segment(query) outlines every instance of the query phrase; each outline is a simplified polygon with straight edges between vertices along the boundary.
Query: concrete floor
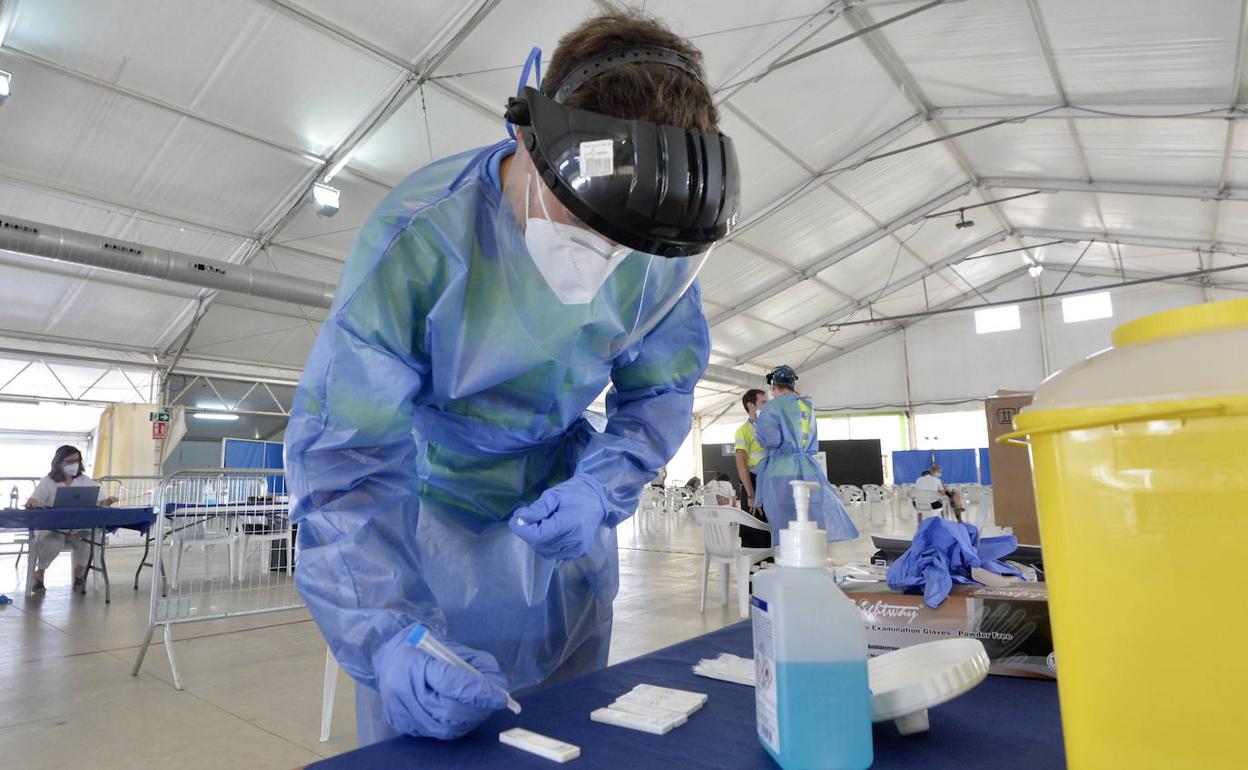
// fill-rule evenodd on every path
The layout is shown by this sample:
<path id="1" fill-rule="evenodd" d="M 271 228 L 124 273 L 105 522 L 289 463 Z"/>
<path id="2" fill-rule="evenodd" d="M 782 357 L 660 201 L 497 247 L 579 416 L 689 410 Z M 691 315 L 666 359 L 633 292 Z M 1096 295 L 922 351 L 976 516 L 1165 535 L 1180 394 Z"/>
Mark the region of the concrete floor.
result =
<path id="1" fill-rule="evenodd" d="M 129 674 L 146 627 L 149 598 L 149 572 L 145 571 L 137 592 L 128 584 L 142 549 L 110 549 L 109 563 L 114 580 L 112 604 L 104 604 L 102 586 L 84 596 L 70 595 L 69 557 L 64 553 L 48 571 L 46 595 L 26 599 L 12 556 L 0 557 L 0 591 L 15 599 L 0 615 L 0 766 L 31 770 L 77 766 L 96 768 L 293 768 L 355 747 L 352 681 L 340 673 L 331 741 L 318 742 L 325 645 L 306 611 L 296 610 L 174 626 L 175 647 L 186 690 L 177 692 L 158 635 L 137 678 Z M 701 531 L 682 516 L 620 525 L 620 592 L 616 601 L 611 663 L 616 663 L 736 622 L 736 599 L 721 607 L 713 574 L 705 614 L 698 613 Z M 873 551 L 866 537 L 834 546 L 833 555 L 839 561 L 862 560 Z"/>

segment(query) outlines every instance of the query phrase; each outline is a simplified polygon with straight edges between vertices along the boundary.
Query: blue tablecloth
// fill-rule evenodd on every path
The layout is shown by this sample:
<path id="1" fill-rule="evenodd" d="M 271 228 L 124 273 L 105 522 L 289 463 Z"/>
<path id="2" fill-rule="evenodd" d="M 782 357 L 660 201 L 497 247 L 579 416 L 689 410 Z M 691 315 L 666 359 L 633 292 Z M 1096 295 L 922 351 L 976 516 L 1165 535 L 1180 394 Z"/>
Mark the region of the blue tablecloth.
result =
<path id="1" fill-rule="evenodd" d="M 26 510 L 0 509 L 0 529 L 68 530 L 106 528 L 111 530 L 122 528 L 145 532 L 156 519 L 150 508 L 91 507 L 87 508 L 46 508 Z"/>
<path id="2" fill-rule="evenodd" d="M 689 668 L 698 660 L 724 652 L 751 656 L 751 627 L 747 621 L 518 699 L 524 709 L 519 717 L 502 711 L 467 737 L 453 743 L 404 737 L 386 741 L 316 763 L 317 770 L 405 767 L 434 767 L 549 770 L 559 765 L 498 743 L 498 732 L 516 725 L 581 746 L 582 755 L 569 768 L 685 768 L 775 770 L 776 766 L 759 744 L 755 732 L 753 688 L 694 676 Z M 875 769 L 938 770 L 1048 770 L 1065 767 L 1056 686 L 1053 682 L 991 676 L 971 692 L 930 712 L 931 731 L 914 736 L 900 737 L 892 723 L 875 725 Z M 643 682 L 708 693 L 709 702 L 684 725 L 661 737 L 590 722 L 589 713 Z"/>

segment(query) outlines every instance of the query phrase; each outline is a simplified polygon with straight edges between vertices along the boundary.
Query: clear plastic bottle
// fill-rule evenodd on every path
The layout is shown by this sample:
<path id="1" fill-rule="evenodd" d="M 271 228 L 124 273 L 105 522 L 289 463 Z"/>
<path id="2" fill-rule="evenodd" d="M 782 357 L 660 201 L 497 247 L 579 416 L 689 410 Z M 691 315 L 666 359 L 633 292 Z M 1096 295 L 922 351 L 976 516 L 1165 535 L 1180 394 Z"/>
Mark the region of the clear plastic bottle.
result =
<path id="1" fill-rule="evenodd" d="M 756 716 L 759 740 L 783 770 L 864 770 L 872 764 L 873 756 L 865 625 L 860 612 L 836 585 L 834 574 L 827 564 L 826 533 L 809 519 L 810 482 L 793 481 L 797 518 L 782 533 L 776 569 L 759 572 L 754 578 L 753 625 L 756 678 Z"/>
<path id="2" fill-rule="evenodd" d="M 12 509 L 18 509 L 19 507 L 20 497 L 18 488 L 15 484 L 11 490 L 9 501 L 9 507 Z"/>

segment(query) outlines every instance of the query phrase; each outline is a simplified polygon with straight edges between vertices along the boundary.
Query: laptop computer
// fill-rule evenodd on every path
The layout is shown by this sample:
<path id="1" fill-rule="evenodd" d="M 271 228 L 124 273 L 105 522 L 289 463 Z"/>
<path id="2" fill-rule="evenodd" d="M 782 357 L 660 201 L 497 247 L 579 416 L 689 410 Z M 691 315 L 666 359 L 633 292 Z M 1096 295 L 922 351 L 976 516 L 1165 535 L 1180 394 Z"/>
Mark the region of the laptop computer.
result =
<path id="1" fill-rule="evenodd" d="M 97 508 L 101 487 L 97 485 L 84 486 L 58 486 L 55 498 L 51 507 L 55 509 L 70 508 Z"/>

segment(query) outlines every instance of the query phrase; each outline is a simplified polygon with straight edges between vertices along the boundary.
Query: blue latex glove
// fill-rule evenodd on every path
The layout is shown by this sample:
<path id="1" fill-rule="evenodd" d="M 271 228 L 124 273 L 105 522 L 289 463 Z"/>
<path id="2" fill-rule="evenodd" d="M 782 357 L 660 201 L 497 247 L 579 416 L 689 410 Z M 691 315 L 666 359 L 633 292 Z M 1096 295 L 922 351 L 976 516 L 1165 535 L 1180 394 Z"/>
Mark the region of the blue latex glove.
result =
<path id="1" fill-rule="evenodd" d="M 1003 563 L 999 560 L 1017 550 L 1017 538 L 1012 535 L 995 536 L 981 539 L 977 528 L 969 524 L 964 524 L 971 532 L 971 541 L 981 561 L 981 568 L 996 574 L 1023 577 L 1018 570 Z"/>
<path id="2" fill-rule="evenodd" d="M 605 492 L 599 482 L 591 476 L 580 474 L 547 490 L 534 503 L 516 509 L 509 522 L 510 529 L 538 553 L 548 558 L 563 561 L 584 557 L 588 552 L 606 518 L 608 505 Z"/>
<path id="3" fill-rule="evenodd" d="M 487 676 L 480 677 L 439 660 L 410 644 L 404 631 L 380 648 L 373 662 L 386 719 L 394 729 L 407 734 L 448 740 L 459 738 L 482 723 L 495 711 L 507 707 L 505 680 L 494 657 L 443 638 L 439 641 Z"/>
<path id="4" fill-rule="evenodd" d="M 954 583 L 967 584 L 976 582 L 971 576 L 972 568 L 979 567 L 995 573 L 1017 575 L 1016 571 L 996 560 L 1014 551 L 1018 544 L 1013 536 L 994 537 L 980 540 L 978 530 L 972 525 L 954 522 L 939 518 L 929 518 L 921 523 L 915 535 L 910 549 L 889 567 L 886 580 L 891 589 L 911 591 L 922 587 L 924 603 L 933 608 L 939 607 L 951 592 Z"/>

